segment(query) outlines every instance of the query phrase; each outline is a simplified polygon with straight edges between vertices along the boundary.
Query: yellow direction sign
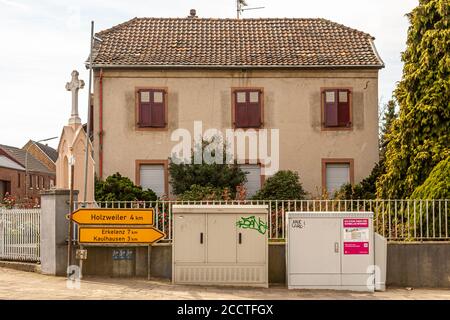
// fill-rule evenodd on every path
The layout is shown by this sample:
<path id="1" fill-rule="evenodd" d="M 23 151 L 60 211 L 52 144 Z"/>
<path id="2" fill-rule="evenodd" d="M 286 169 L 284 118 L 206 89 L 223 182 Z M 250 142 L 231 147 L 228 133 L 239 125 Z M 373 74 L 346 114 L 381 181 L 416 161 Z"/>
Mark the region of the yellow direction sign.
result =
<path id="1" fill-rule="evenodd" d="M 153 225 L 153 208 L 145 209 L 96 209 L 82 208 L 74 211 L 72 218 L 76 223 L 83 225 Z"/>
<path id="2" fill-rule="evenodd" d="M 134 243 L 149 244 L 159 240 L 165 237 L 164 233 L 152 227 L 142 228 L 122 228 L 118 227 L 104 228 L 99 228 L 81 227 L 79 230 L 79 243 L 115 244 Z"/>

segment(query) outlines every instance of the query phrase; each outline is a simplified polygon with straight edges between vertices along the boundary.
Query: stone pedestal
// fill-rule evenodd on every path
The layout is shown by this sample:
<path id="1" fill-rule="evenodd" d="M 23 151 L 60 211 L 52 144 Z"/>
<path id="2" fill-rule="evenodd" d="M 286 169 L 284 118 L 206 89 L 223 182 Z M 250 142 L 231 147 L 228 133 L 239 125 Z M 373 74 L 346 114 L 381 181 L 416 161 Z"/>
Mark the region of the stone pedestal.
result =
<path id="1" fill-rule="evenodd" d="M 70 190 L 56 189 L 41 192 L 41 208 L 40 231 L 41 270 L 43 274 L 65 276 L 67 268 L 67 251 L 69 224 L 69 220 L 66 218 L 69 213 Z M 77 201 L 78 191 L 74 191 L 74 201 Z"/>

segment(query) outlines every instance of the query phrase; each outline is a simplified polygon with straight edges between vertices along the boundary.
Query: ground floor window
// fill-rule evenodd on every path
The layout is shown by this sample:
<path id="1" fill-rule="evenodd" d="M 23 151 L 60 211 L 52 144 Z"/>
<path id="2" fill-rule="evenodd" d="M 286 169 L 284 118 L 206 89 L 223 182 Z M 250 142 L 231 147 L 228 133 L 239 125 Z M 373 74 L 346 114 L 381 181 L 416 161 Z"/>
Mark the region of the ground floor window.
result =
<path id="1" fill-rule="evenodd" d="M 262 183 L 261 168 L 259 164 L 247 164 L 245 165 L 240 165 L 240 167 L 246 174 L 247 181 L 244 185 L 247 191 L 247 198 L 254 196 L 261 187 Z"/>
<path id="2" fill-rule="evenodd" d="M 139 170 L 138 177 L 139 179 L 138 184 L 142 186 L 143 190 L 148 188 L 154 191 L 159 198 L 167 193 L 167 187 L 166 182 L 167 184 L 166 173 L 166 166 L 163 164 L 153 164 L 142 163 L 138 164 Z"/>
<path id="3" fill-rule="evenodd" d="M 329 197 L 333 197 L 334 194 L 342 185 L 351 183 L 352 185 L 354 181 L 353 166 L 353 159 L 322 159 L 322 187 Z"/>

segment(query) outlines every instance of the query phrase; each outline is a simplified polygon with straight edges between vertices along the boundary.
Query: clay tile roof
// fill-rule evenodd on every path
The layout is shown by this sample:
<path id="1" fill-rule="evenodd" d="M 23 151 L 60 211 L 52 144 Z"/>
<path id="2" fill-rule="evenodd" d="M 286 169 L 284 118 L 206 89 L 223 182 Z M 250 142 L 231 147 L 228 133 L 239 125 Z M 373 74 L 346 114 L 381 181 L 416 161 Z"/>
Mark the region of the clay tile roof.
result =
<path id="1" fill-rule="evenodd" d="M 37 142 L 34 143 L 55 163 L 57 161 L 58 155 L 58 151 L 53 148 L 47 145 Z"/>
<path id="2" fill-rule="evenodd" d="M 324 19 L 273 18 L 255 19 L 150 18 L 135 18 L 96 34 L 103 42 L 96 42 L 93 58 L 95 67 L 133 66 L 146 67 L 240 67 L 370 67 L 381 68 L 385 65 L 378 55 L 373 42 L 374 38 L 368 34 Z"/>
<path id="3" fill-rule="evenodd" d="M 0 149 L 7 153 L 7 154 L 17 162 L 21 164 L 25 168 L 26 166 L 29 171 L 42 173 L 49 174 L 54 174 L 56 173 L 51 171 L 37 159 L 28 152 L 28 157 L 26 157 L 26 151 L 22 149 L 10 146 L 0 144 Z"/>

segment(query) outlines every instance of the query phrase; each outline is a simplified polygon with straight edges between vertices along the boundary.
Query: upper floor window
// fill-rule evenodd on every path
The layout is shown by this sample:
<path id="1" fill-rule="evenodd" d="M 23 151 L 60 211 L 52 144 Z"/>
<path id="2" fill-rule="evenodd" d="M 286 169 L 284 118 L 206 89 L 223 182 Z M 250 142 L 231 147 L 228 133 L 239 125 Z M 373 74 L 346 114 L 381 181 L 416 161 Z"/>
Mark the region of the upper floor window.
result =
<path id="1" fill-rule="evenodd" d="M 236 128 L 261 128 L 263 121 L 263 97 L 262 90 L 258 89 L 237 89 L 233 91 L 234 107 L 233 113 L 234 117 L 233 121 Z"/>
<path id="2" fill-rule="evenodd" d="M 142 89 L 138 91 L 138 126 L 142 128 L 165 128 L 167 123 L 166 118 L 167 114 L 166 105 L 166 91 L 163 89 Z"/>
<path id="3" fill-rule="evenodd" d="M 352 123 L 351 122 L 351 91 L 347 89 L 325 89 L 323 92 L 323 107 L 323 119 L 324 127 L 329 128 L 350 128 Z"/>

